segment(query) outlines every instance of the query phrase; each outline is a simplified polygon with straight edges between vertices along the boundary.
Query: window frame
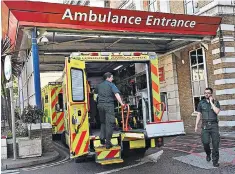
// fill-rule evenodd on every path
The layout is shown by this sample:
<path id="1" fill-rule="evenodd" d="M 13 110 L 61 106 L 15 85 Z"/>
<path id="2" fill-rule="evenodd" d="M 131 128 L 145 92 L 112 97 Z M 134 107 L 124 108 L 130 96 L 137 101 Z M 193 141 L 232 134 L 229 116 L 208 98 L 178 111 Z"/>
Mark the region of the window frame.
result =
<path id="1" fill-rule="evenodd" d="M 157 0 L 148 0 L 148 11 L 151 12 L 157 12 L 158 11 L 158 7 Z M 150 6 L 153 5 L 155 11 L 150 11 Z M 156 7 L 156 11 L 155 9 Z M 151 1 L 152 1 L 152 2 L 151 3 Z"/>
<path id="2" fill-rule="evenodd" d="M 196 9 L 195 4 L 196 3 L 198 3 L 198 0 L 184 0 L 184 8 L 185 14 L 192 15 L 196 14 L 195 13 L 199 12 L 199 8 L 197 7 Z M 187 9 L 187 5 L 190 3 L 191 3 L 192 9 L 192 13 L 188 13 Z"/>
<path id="3" fill-rule="evenodd" d="M 45 104 L 48 103 L 49 103 L 49 95 L 45 95 L 44 101 L 45 99 Z"/>
<path id="4" fill-rule="evenodd" d="M 199 97 L 199 100 L 201 100 L 203 96 L 205 95 L 201 94 L 200 85 L 200 79 L 198 80 L 199 84 L 199 95 L 194 95 L 194 93 L 193 82 L 197 82 L 193 80 L 192 73 L 192 67 L 197 67 L 197 71 L 199 66 L 199 65 L 203 65 L 204 69 L 204 76 L 205 86 L 207 89 L 208 85 L 207 71 L 206 60 L 205 49 L 202 47 L 198 47 L 200 48 L 192 49 L 193 50 L 189 51 L 188 58 L 189 56 L 190 70 L 190 76 L 191 82 L 190 80 L 191 86 L 192 97 L 193 103 L 193 109 L 195 113 L 196 111 L 194 99 L 195 97 Z M 197 62 L 196 65 L 192 65 L 191 62 L 191 52 L 194 52 L 192 51 L 196 51 Z M 203 63 L 198 63 L 198 55 L 197 53 L 199 49 L 202 49 L 203 61 Z"/>
<path id="5" fill-rule="evenodd" d="M 58 103 L 60 106 L 60 112 L 63 112 L 64 111 L 63 102 L 64 99 L 62 98 L 64 97 L 63 94 L 64 93 L 59 93 L 58 96 Z M 61 98 L 62 101 L 60 101 Z"/>
<path id="6" fill-rule="evenodd" d="M 84 102 L 86 97 L 85 95 L 85 91 L 84 78 L 84 73 L 83 69 L 75 68 L 71 68 L 70 71 L 71 85 L 71 97 L 73 102 Z M 82 76 L 83 90 L 83 99 L 81 100 L 74 100 L 73 93 L 73 88 L 72 90 L 73 85 L 72 74 L 72 70 L 77 70 L 82 72 Z"/>

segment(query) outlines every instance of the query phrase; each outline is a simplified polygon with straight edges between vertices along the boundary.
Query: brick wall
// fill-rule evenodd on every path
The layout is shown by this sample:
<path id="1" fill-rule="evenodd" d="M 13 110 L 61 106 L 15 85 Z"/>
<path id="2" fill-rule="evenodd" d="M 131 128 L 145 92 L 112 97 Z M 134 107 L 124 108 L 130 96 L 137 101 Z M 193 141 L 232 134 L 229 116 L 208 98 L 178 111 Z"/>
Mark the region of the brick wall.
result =
<path id="1" fill-rule="evenodd" d="M 184 14 L 184 0 L 180 0 L 174 1 L 176 0 L 170 0 L 170 11 L 171 13 L 180 14 Z"/>
<path id="2" fill-rule="evenodd" d="M 52 141 L 52 129 L 50 128 L 43 128 L 42 131 L 42 151 L 45 152 L 54 151 L 54 149 Z M 39 129 L 35 129 L 37 130 L 31 130 L 31 138 L 40 138 L 41 136 L 41 130 Z"/>
<path id="3" fill-rule="evenodd" d="M 180 53 L 180 57 L 177 57 L 176 60 L 176 66 L 178 81 L 179 95 L 179 99 L 181 115 L 182 120 L 184 120 L 185 124 L 189 124 L 191 122 L 190 118 L 193 111 L 192 93 L 191 89 L 191 85 L 190 68 L 190 64 L 188 56 L 188 50 L 190 49 L 186 49 Z"/>
<path id="4" fill-rule="evenodd" d="M 198 1 L 198 8 L 201 8 L 214 1 L 215 0 L 202 0 Z"/>
<path id="5" fill-rule="evenodd" d="M 208 86 L 214 88 L 214 96 L 218 101 L 223 102 L 227 102 L 225 100 L 234 101 L 235 97 L 235 94 L 225 93 L 224 89 L 235 89 L 235 83 L 219 84 L 215 84 L 215 80 L 231 79 L 235 79 L 235 73 L 227 73 L 215 74 L 215 70 L 226 68 L 235 68 L 235 62 L 222 62 L 215 64 L 214 61 L 219 59 L 223 60 L 224 58 L 233 60 L 235 57 L 235 52 L 231 51 L 229 52 L 225 52 L 223 57 L 221 57 L 220 50 L 222 47 L 224 45 L 225 48 L 228 47 L 235 49 L 235 29 L 232 31 L 226 31 L 231 29 L 229 29 L 224 29 L 222 32 L 222 36 L 226 36 L 234 38 L 234 40 L 226 41 L 225 40 L 223 45 L 219 42 L 219 32 L 211 44 L 208 44 L 208 49 L 209 50 L 205 49 L 206 64 L 207 74 Z M 181 115 L 182 119 L 184 120 L 186 125 L 188 124 L 195 125 L 195 117 L 191 116 L 193 112 L 193 101 L 191 87 L 190 71 L 189 52 L 191 50 L 198 48 L 201 44 L 193 46 L 181 50 L 180 56 L 176 58 L 177 71 L 179 92 L 179 96 Z M 219 117 L 220 122 L 221 130 L 225 129 L 228 130 L 226 126 L 231 121 L 235 121 L 235 116 L 234 112 L 235 108 L 235 105 L 223 103 L 221 106 L 222 113 L 221 111 Z M 224 15 L 222 20 L 222 24 L 227 24 L 235 26 L 235 20 L 234 16 L 228 15 Z M 234 127 L 230 126 L 230 129 L 234 129 Z M 185 60 L 183 65 L 182 60 Z M 219 51 L 214 51 L 217 49 Z"/>
<path id="6" fill-rule="evenodd" d="M 167 94 L 167 105 L 168 109 L 167 114 L 168 115 L 164 116 L 169 118 L 163 118 L 163 121 L 166 121 L 166 119 L 173 120 L 179 120 L 181 119 L 179 103 L 178 84 L 176 69 L 175 57 L 171 54 L 160 58 L 159 61 L 159 68 L 162 67 L 164 67 L 164 73 L 165 81 L 161 82 L 160 83 L 160 91 L 162 92 L 166 92 Z"/>
<path id="7" fill-rule="evenodd" d="M 219 115 L 220 125 L 222 130 L 235 130 L 235 108 L 234 104 L 223 103 L 229 101 L 235 102 L 235 95 L 234 91 L 235 87 L 235 83 L 233 82 L 222 84 L 219 83 L 215 84 L 216 81 L 227 80 L 231 80 L 235 78 L 235 73 L 219 72 L 220 70 L 224 70 L 228 68 L 235 68 L 235 60 L 234 62 L 235 54 L 235 15 L 221 15 L 222 19 L 221 26 L 221 31 L 219 31 L 216 37 L 213 41 L 211 45 L 212 59 L 213 57 L 214 63 L 213 70 L 214 86 L 216 97 L 221 103 L 221 111 Z M 228 88 L 232 94 L 227 92 Z M 229 122 L 232 126 L 227 126 Z M 230 62 L 222 62 L 226 60 Z M 223 51 L 221 54 L 221 49 Z"/>
<path id="8" fill-rule="evenodd" d="M 121 1 L 111 0 L 110 1 L 110 8 L 118 8 L 119 4 L 120 6 Z"/>

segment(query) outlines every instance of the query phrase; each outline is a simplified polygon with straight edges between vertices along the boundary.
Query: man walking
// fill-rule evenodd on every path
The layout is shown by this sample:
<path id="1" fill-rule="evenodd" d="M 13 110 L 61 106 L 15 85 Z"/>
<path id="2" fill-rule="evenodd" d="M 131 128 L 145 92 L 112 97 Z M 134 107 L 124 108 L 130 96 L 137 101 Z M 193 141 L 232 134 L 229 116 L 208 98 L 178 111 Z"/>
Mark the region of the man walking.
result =
<path id="1" fill-rule="evenodd" d="M 99 112 L 101 125 L 100 140 L 102 145 L 106 144 L 106 148 L 109 149 L 114 145 L 111 144 L 111 140 L 115 123 L 114 103 L 114 99 L 116 96 L 116 98 L 121 105 L 124 106 L 124 105 L 119 94 L 120 92 L 117 88 L 112 82 L 113 80 L 113 76 L 111 73 L 108 72 L 103 75 L 104 81 L 97 86 L 94 92 L 98 94 L 98 107 L 97 105 Z"/>
<path id="2" fill-rule="evenodd" d="M 207 156 L 206 159 L 208 162 L 212 159 L 211 158 L 210 139 L 212 139 L 212 148 L 213 146 L 212 155 L 213 164 L 214 168 L 219 166 L 218 160 L 219 162 L 219 145 L 220 139 L 218 123 L 218 115 L 220 111 L 220 105 L 218 101 L 214 100 L 212 96 L 213 92 L 212 88 L 206 88 L 205 91 L 205 99 L 201 100 L 198 105 L 197 111 L 198 113 L 196 121 L 195 130 L 196 133 L 198 129 L 198 124 L 201 118 L 202 118 L 202 129 L 201 136 L 203 145 Z"/>

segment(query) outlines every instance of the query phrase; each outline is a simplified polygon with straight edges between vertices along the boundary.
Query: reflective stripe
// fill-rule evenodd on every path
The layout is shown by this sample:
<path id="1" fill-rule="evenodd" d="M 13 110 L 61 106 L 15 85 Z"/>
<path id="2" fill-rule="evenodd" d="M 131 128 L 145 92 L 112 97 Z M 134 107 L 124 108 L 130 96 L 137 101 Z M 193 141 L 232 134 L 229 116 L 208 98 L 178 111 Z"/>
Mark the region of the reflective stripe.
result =
<path id="1" fill-rule="evenodd" d="M 110 160 L 111 159 L 117 158 L 121 158 L 121 150 L 120 146 L 117 146 L 110 149 L 106 149 L 105 147 L 95 149 L 96 151 L 96 161 Z"/>
<path id="2" fill-rule="evenodd" d="M 161 113 L 161 107 L 160 88 L 159 74 L 158 69 L 158 59 L 155 59 L 151 60 L 151 71 L 152 87 L 153 104 L 154 114 L 154 122 L 160 122 L 161 120 L 160 121 Z"/>
<path id="3" fill-rule="evenodd" d="M 134 141 L 129 141 L 130 149 L 146 148 L 144 147 L 146 147 L 145 140 L 136 140 Z"/>
<path id="4" fill-rule="evenodd" d="M 151 139 L 151 147 L 156 147 L 155 140 L 156 139 Z"/>

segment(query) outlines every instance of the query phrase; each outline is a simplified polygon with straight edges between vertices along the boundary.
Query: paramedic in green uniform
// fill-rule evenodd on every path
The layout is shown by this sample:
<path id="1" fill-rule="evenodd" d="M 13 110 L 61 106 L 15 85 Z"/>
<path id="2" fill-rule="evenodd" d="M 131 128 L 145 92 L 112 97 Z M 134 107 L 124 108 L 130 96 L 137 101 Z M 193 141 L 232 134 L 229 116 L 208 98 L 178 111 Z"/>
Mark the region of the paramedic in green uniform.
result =
<path id="1" fill-rule="evenodd" d="M 214 168 L 219 166 L 218 160 L 219 162 L 219 147 L 220 139 L 218 121 L 218 115 L 220 111 L 220 106 L 219 102 L 212 98 L 213 90 L 210 88 L 206 88 L 204 93 L 205 95 L 205 99 L 203 99 L 199 102 L 197 110 L 198 114 L 197 116 L 195 128 L 195 132 L 197 132 L 198 128 L 198 124 L 201 118 L 202 120 L 202 130 L 201 135 L 202 141 L 204 148 L 205 153 L 206 151 L 206 160 L 209 162 L 211 160 L 211 156 L 210 141 L 212 138 L 212 148 L 213 146 L 212 155 L 212 159 Z"/>
<path id="2" fill-rule="evenodd" d="M 112 83 L 113 79 L 113 75 L 108 72 L 103 75 L 104 81 L 98 85 L 97 86 L 94 92 L 98 94 L 98 105 L 97 105 L 99 112 L 101 125 L 100 140 L 102 145 L 106 145 L 106 148 L 109 149 L 113 146 L 111 142 L 112 135 L 113 133 L 113 129 L 115 125 L 115 121 L 114 104 L 114 99 L 116 98 L 121 105 L 121 106 L 125 106 L 124 105 L 120 96 L 120 92 L 116 86 Z"/>

